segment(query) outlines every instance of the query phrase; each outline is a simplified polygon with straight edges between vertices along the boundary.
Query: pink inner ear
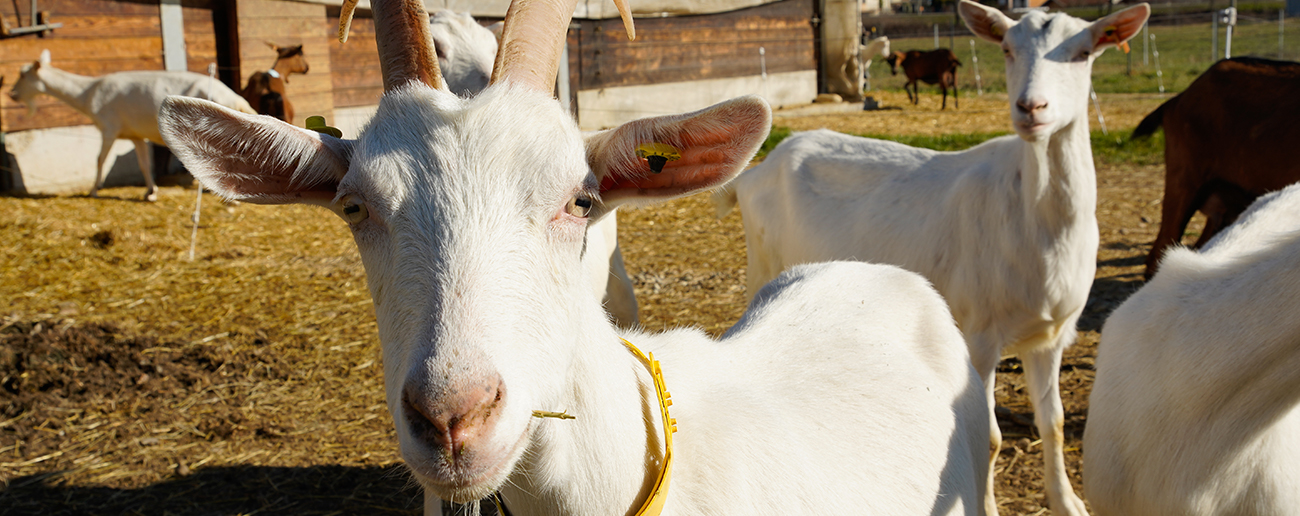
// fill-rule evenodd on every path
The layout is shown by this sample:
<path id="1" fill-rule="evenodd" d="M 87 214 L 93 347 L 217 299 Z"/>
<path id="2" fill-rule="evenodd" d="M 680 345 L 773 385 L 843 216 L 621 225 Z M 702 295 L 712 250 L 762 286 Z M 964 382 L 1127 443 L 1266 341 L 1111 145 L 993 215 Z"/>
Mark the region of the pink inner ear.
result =
<path id="1" fill-rule="evenodd" d="M 713 187 L 729 178 L 731 172 L 744 165 L 739 161 L 749 158 L 746 139 L 734 125 L 727 123 L 719 124 L 695 124 L 688 130 L 678 127 L 663 127 L 670 130 L 672 134 L 659 134 L 654 141 L 671 144 L 678 148 L 681 158 L 666 163 L 662 171 L 658 173 L 652 171 L 647 161 L 632 154 L 624 154 L 622 162 L 609 164 L 609 174 L 604 177 L 600 186 L 601 194 L 621 190 L 658 190 L 670 195 L 682 192 Z M 747 118 L 743 113 L 737 113 L 737 123 Z M 624 142 L 623 145 L 635 145 L 642 142 Z M 724 115 L 718 119 L 731 121 Z M 642 123 L 638 121 L 628 125 Z"/>

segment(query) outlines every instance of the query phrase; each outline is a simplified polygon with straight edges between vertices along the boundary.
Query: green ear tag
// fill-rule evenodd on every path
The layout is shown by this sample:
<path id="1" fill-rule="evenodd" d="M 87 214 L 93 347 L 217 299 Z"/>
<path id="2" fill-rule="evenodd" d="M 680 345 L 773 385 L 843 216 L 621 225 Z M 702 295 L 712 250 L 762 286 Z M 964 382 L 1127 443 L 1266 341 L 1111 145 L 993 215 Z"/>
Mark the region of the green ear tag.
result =
<path id="1" fill-rule="evenodd" d="M 645 143 L 637 146 L 637 156 L 646 159 L 649 166 L 654 173 L 660 173 L 663 169 L 668 161 L 675 161 L 681 159 L 681 155 L 677 149 L 671 145 L 659 143 Z"/>
<path id="2" fill-rule="evenodd" d="M 338 138 L 342 138 L 342 133 L 339 129 L 327 125 L 324 116 L 309 116 L 305 122 L 305 128 L 312 130 Z"/>

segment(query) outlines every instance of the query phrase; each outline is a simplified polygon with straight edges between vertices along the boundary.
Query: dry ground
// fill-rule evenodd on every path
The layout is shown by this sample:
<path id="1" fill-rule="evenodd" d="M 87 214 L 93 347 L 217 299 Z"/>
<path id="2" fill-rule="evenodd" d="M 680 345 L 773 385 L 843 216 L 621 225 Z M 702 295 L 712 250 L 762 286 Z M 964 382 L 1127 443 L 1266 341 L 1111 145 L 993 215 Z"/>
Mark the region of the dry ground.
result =
<path id="1" fill-rule="evenodd" d="M 136 203 L 142 188 L 103 191 L 104 197 L 0 198 L 0 417 L 0 514 L 416 514 L 421 500 L 400 469 L 393 429 L 383 398 L 375 323 L 363 272 L 344 223 L 322 209 L 298 206 L 226 206 L 206 196 L 195 261 L 187 260 L 195 191 L 165 187 L 157 204 Z M 716 334 L 728 327 L 744 309 L 745 253 L 740 216 L 717 221 L 705 195 L 620 214 L 621 240 L 647 328 L 696 325 Z M 1080 446 L 1097 340 L 1104 316 L 1141 284 L 1140 267 L 1157 225 L 1162 166 L 1099 166 L 1101 238 L 1098 275 L 1080 330 L 1080 343 L 1068 351 L 1060 374 L 1066 411 L 1070 473 L 1079 490 Z M 822 116 L 779 117 L 775 124 L 800 129 L 824 127 L 855 133 L 931 134 L 1006 131 L 1006 97 L 963 98 L 961 110 L 936 111 L 938 97 L 924 90 L 920 108 Z M 1032 429 L 1018 361 L 1008 357 L 999 373 L 999 418 L 1007 443 L 999 461 L 999 501 L 1005 514 L 1042 514 L 1040 447 Z M 1161 100 L 1154 97 L 1102 98 L 1109 127 L 1129 129 Z M 888 105 L 903 105 L 902 94 L 876 93 Z"/>

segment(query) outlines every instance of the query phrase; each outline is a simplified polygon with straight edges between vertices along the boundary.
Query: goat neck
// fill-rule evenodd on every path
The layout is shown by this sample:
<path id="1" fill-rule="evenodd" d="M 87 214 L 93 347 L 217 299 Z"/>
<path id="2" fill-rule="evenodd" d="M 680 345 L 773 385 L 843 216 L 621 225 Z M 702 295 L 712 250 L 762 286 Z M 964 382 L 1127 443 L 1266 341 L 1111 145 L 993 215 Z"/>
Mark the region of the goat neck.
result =
<path id="1" fill-rule="evenodd" d="M 80 112 L 95 119 L 90 97 L 94 90 L 93 86 L 98 78 L 80 75 L 55 68 L 47 64 L 43 64 L 24 73 L 15 87 L 16 91 L 24 81 L 34 81 L 30 86 L 36 86 L 35 82 L 39 82 L 42 86 L 35 92 L 42 92 L 54 97 L 66 103 Z M 34 109 L 34 93 L 21 100 L 27 102 L 30 108 Z"/>
<path id="2" fill-rule="evenodd" d="M 1062 13 L 1030 12 L 1015 22 L 996 10 L 963 0 L 958 9 L 968 25 L 979 37 L 1001 45 L 1006 61 L 1007 85 L 1012 125 L 1022 141 L 1021 188 L 1032 209 L 1034 199 L 1045 200 L 1044 206 L 1073 206 L 1089 213 L 1095 210 L 1095 169 L 1091 154 L 1087 106 L 1091 84 L 1091 71 L 1094 60 L 1107 48 L 1118 45 L 1135 35 L 1145 22 L 1150 12 L 1146 4 L 1137 5 L 1090 23 Z M 1055 208 L 1047 216 L 1065 216 L 1076 211 Z"/>

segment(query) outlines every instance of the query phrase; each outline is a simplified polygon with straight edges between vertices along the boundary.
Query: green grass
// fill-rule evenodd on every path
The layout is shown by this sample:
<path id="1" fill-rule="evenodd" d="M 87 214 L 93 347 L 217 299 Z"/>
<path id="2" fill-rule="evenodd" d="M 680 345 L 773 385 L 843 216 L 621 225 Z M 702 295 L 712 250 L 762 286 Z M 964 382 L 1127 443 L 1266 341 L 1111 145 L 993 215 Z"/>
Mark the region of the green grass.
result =
<path id="1" fill-rule="evenodd" d="M 1094 62 L 1093 73 L 1094 87 L 1098 93 L 1157 93 L 1162 79 L 1166 92 L 1180 92 L 1217 60 L 1211 53 L 1211 27 L 1206 13 L 1206 22 L 1193 25 L 1169 26 L 1151 26 L 1150 32 L 1155 38 L 1154 49 L 1158 50 L 1161 77 L 1157 77 L 1156 59 L 1153 54 L 1148 65 L 1142 65 L 1143 53 L 1141 34 L 1130 41 L 1132 62 L 1130 75 L 1128 56 L 1116 49 L 1107 50 Z M 975 91 L 975 65 L 971 55 L 979 56 L 978 65 L 984 91 L 1005 92 L 1005 62 L 999 46 L 968 36 L 956 39 L 956 53 L 963 63 L 958 73 L 959 86 L 963 93 Z M 1241 17 L 1233 39 L 1233 55 L 1278 58 L 1278 28 L 1276 20 Z M 871 67 L 873 88 L 901 90 L 906 77 L 889 75 L 888 65 L 881 59 L 875 59 Z M 1293 19 L 1285 24 L 1283 59 L 1300 59 L 1300 23 Z M 929 49 L 934 47 L 933 38 L 891 39 L 892 50 Z M 1224 41 L 1223 28 L 1219 30 L 1219 52 L 1221 57 Z M 940 45 L 948 46 L 948 38 L 941 38 Z M 974 55 L 970 45 L 975 40 Z"/>
<path id="2" fill-rule="evenodd" d="M 1091 136 L 1091 143 L 1095 161 L 1100 165 L 1130 164 L 1135 165 L 1153 165 L 1163 163 L 1164 136 L 1161 130 L 1151 137 L 1140 140 L 1130 140 L 1127 133 L 1112 133 L 1106 136 L 1100 131 L 1092 131 Z M 875 134 L 857 136 L 893 141 L 911 146 L 941 151 L 958 151 L 967 149 L 993 138 L 1009 134 L 1008 132 L 951 134 L 934 136 L 926 135 L 907 136 Z M 759 152 L 759 157 L 764 157 L 782 141 L 793 133 L 789 127 L 774 126 Z"/>

